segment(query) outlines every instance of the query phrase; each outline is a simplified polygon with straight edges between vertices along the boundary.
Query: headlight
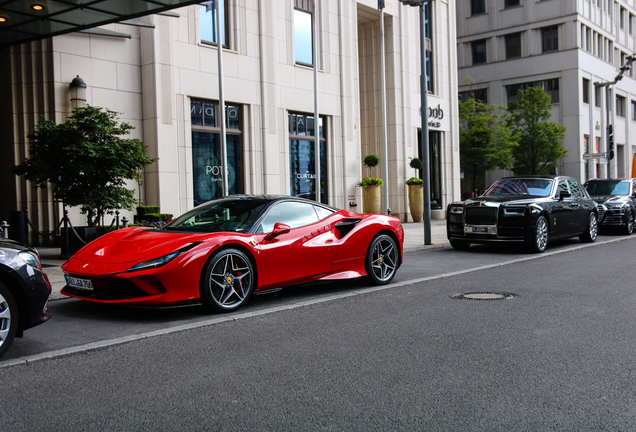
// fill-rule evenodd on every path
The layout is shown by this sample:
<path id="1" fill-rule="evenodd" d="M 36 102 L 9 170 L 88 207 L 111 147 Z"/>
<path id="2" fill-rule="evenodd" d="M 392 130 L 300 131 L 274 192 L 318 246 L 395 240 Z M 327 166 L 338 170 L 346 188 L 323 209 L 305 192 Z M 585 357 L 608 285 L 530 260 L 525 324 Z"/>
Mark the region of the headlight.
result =
<path id="1" fill-rule="evenodd" d="M 463 207 L 459 206 L 451 206 L 450 211 L 451 214 L 462 214 L 463 212 Z"/>
<path id="2" fill-rule="evenodd" d="M 615 208 L 615 209 L 624 207 L 627 204 L 625 203 L 617 202 L 613 203 L 609 203 L 607 201 L 604 205 L 609 208 Z"/>
<path id="3" fill-rule="evenodd" d="M 523 216 L 525 212 L 525 207 L 504 207 L 503 211 L 505 216 Z"/>
<path id="4" fill-rule="evenodd" d="M 162 267 L 182 254 L 202 243 L 200 242 L 194 242 L 176 251 L 159 258 L 154 259 L 142 262 L 134 266 L 127 270 L 128 272 L 132 272 L 154 268 Z"/>
<path id="5" fill-rule="evenodd" d="M 142 262 L 134 266 L 126 271 L 131 272 L 137 271 L 160 267 L 165 265 L 183 253 L 183 251 L 177 251 L 172 253 L 171 253 L 162 257 Z"/>
<path id="6" fill-rule="evenodd" d="M 36 253 L 28 251 L 22 251 L 18 253 L 18 257 L 31 267 L 36 269 L 40 269 L 40 261 L 38 256 Z"/>

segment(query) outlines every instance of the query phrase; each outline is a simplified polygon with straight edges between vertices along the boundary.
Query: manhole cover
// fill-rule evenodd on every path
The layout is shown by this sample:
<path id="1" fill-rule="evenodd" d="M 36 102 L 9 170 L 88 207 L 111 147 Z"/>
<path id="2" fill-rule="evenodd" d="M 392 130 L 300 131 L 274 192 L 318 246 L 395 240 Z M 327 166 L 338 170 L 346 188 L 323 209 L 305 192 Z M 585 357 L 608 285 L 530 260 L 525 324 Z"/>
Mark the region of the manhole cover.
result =
<path id="1" fill-rule="evenodd" d="M 458 299 L 471 300 L 482 301 L 505 300 L 510 299 L 515 297 L 515 295 L 511 293 L 499 292 L 475 292 L 469 293 L 456 294 L 450 297 L 453 299 Z"/>

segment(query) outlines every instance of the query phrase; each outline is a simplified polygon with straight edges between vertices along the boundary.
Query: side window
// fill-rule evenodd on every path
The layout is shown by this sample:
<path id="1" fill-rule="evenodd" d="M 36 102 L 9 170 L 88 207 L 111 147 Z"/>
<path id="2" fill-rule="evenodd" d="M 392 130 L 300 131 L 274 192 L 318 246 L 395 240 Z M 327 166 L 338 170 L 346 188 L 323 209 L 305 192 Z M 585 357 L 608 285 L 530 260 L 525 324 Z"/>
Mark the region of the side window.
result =
<path id="1" fill-rule="evenodd" d="M 289 225 L 292 229 L 308 225 L 316 222 L 319 220 L 313 205 L 308 203 L 296 202 L 281 202 L 272 208 L 265 217 L 261 225 L 259 232 L 268 233 L 272 231 L 275 223 L 283 223 Z"/>
<path id="2" fill-rule="evenodd" d="M 335 212 L 332 212 L 334 211 L 319 206 L 314 206 L 314 207 L 320 221 L 321 220 L 326 218 Z"/>
<path id="3" fill-rule="evenodd" d="M 569 192 L 569 191 L 566 180 L 560 180 L 557 189 L 556 195 L 557 199 L 559 197 L 561 192 L 564 191 Z"/>
<path id="4" fill-rule="evenodd" d="M 569 180 L 569 183 L 571 192 L 573 197 L 578 198 L 585 198 L 585 194 L 582 190 L 581 187 L 578 182 Z"/>

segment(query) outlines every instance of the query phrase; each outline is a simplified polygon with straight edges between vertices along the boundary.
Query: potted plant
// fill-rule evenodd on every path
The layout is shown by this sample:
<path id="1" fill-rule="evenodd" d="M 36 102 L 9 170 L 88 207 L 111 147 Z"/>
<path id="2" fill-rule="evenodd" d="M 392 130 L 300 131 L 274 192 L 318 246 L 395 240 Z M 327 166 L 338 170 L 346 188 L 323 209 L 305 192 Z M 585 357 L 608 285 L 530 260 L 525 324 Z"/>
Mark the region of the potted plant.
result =
<path id="1" fill-rule="evenodd" d="M 381 213 L 381 197 L 380 186 L 384 185 L 383 179 L 372 177 L 364 177 L 360 183 L 363 189 L 363 209 L 364 213 Z M 363 159 L 363 163 L 369 170 L 378 165 L 380 161 L 379 157 L 373 154 L 369 154 Z"/>
<path id="2" fill-rule="evenodd" d="M 421 222 L 424 210 L 423 199 L 423 179 L 416 177 L 411 177 L 405 182 L 408 186 L 408 193 L 410 213 L 414 222 Z M 421 170 L 423 167 L 422 161 L 418 158 L 413 158 L 410 162 L 411 167 L 417 170 Z"/>

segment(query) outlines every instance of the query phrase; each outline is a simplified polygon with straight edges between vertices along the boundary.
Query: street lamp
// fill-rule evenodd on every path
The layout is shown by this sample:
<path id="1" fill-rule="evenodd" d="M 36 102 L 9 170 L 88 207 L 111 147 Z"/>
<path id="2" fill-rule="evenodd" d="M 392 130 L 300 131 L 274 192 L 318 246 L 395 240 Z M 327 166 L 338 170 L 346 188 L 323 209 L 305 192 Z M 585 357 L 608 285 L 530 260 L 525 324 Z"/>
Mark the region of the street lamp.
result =
<path id="1" fill-rule="evenodd" d="M 612 178 L 612 160 L 614 157 L 614 145 L 613 126 L 611 120 L 611 86 L 619 82 L 627 71 L 631 69 L 631 65 L 636 58 L 636 53 L 625 57 L 625 63 L 619 68 L 619 72 L 611 82 L 593 82 L 594 86 L 600 88 L 605 87 L 606 91 L 606 114 L 607 118 L 606 135 L 606 148 L 607 172 L 608 178 Z"/>
<path id="2" fill-rule="evenodd" d="M 400 0 L 401 3 L 408 6 L 419 7 L 420 19 L 420 45 L 421 67 L 421 120 L 422 124 L 421 131 L 421 149 L 423 168 L 423 175 L 424 223 L 424 237 L 425 245 L 431 245 L 431 222 L 430 199 L 430 174 L 428 124 L 428 91 L 426 71 L 426 46 L 425 23 L 425 6 L 430 0 Z"/>
<path id="3" fill-rule="evenodd" d="M 71 105 L 72 109 L 79 107 L 84 107 L 86 103 L 86 90 L 87 86 L 83 79 L 77 75 L 71 82 L 69 85 L 71 98 Z"/>

